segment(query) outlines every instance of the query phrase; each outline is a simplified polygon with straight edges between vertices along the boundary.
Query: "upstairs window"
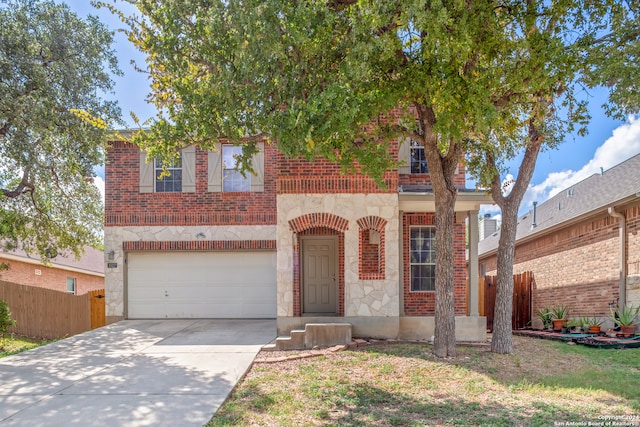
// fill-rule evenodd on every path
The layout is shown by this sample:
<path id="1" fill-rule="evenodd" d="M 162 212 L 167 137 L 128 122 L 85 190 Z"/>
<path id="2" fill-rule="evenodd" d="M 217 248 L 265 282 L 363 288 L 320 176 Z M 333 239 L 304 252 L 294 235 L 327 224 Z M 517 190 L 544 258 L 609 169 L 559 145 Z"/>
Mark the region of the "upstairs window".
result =
<path id="1" fill-rule="evenodd" d="M 410 144 L 410 170 L 412 174 L 427 174 L 428 170 L 424 147 L 420 145 L 417 141 L 411 139 Z"/>
<path id="2" fill-rule="evenodd" d="M 411 280 L 411 291 L 435 291 L 435 227 L 411 227 L 410 232 L 410 258 Z"/>
<path id="3" fill-rule="evenodd" d="M 167 169 L 170 174 L 169 176 L 161 176 L 162 170 L 162 162 L 156 158 L 154 171 L 155 175 L 155 192 L 182 192 L 182 156 L 181 156 L 171 163 Z"/>
<path id="4" fill-rule="evenodd" d="M 196 158 L 196 150 L 194 145 L 183 148 L 179 153 L 179 158 L 168 167 L 170 175 L 160 178 L 160 174 L 162 170 L 162 163 L 157 160 L 147 162 L 147 156 L 144 150 L 140 151 L 139 166 L 140 164 L 139 189 L 140 193 L 152 193 L 157 192 L 161 193 L 172 192 L 192 193 L 196 190 L 195 180 Z"/>
<path id="5" fill-rule="evenodd" d="M 251 159 L 251 166 L 255 174 L 248 172 L 245 173 L 246 177 L 243 177 L 241 173 L 235 170 L 238 163 L 237 158 L 242 152 L 242 147 L 229 144 L 216 143 L 213 150 L 208 151 L 208 179 L 207 192 L 264 192 L 264 143 L 260 142 L 256 144 L 258 151 Z"/>
<path id="6" fill-rule="evenodd" d="M 246 192 L 251 191 L 251 173 L 245 172 L 246 177 L 242 175 L 242 173 L 236 170 L 238 163 L 237 159 L 242 153 L 242 146 L 226 145 L 222 145 L 222 151 L 223 175 L 222 180 L 223 184 L 222 191 L 227 192 Z"/>

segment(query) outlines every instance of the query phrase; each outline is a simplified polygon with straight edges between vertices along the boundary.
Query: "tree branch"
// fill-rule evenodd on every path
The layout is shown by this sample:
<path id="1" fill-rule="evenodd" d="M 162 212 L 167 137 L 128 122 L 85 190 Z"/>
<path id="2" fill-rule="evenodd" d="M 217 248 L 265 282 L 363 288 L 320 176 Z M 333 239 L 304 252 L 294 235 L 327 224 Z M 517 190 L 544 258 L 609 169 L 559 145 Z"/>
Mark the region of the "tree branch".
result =
<path id="1" fill-rule="evenodd" d="M 0 126 L 0 136 L 6 136 L 8 132 L 10 127 L 10 123 L 6 122 L 1 128 Z"/>
<path id="2" fill-rule="evenodd" d="M 529 129 L 528 134 L 529 138 L 529 142 L 526 147 L 524 156 L 519 169 L 516 181 L 508 198 L 514 197 L 515 198 L 521 199 L 527 188 L 534 170 L 538 154 L 545 138 L 539 131 L 532 117 L 529 121 Z"/>
<path id="3" fill-rule="evenodd" d="M 492 168 L 495 172 L 490 185 L 493 200 L 495 201 L 498 206 L 502 209 L 505 202 L 505 198 L 502 192 L 502 188 L 500 179 L 500 175 L 497 168 L 494 156 L 487 150 L 485 154 L 485 157 L 487 165 Z"/>
<path id="4" fill-rule="evenodd" d="M 16 198 L 24 194 L 29 193 L 33 193 L 35 189 L 34 185 L 29 182 L 29 173 L 30 171 L 28 167 L 23 173 L 21 182 L 17 185 L 15 189 L 11 190 L 5 189 L 0 189 L 1 194 L 8 198 Z"/>

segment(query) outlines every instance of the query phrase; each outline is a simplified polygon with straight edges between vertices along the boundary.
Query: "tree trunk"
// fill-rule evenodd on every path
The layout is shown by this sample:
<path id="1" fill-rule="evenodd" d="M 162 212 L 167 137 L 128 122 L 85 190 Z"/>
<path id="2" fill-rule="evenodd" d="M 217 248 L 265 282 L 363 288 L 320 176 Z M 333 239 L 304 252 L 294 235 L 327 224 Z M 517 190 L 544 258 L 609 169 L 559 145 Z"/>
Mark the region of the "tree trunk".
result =
<path id="1" fill-rule="evenodd" d="M 434 353 L 437 357 L 456 356 L 454 297 L 454 261 L 453 250 L 454 220 L 455 216 L 454 207 L 457 193 L 448 191 L 444 195 L 436 194 L 435 200 L 436 250 L 436 280 L 435 284 L 436 294 Z"/>
<path id="2" fill-rule="evenodd" d="M 497 283 L 492 340 L 492 352 L 503 354 L 513 353 L 512 332 L 513 290 L 513 267 L 515 252 L 515 244 L 518 220 L 518 211 L 526 190 L 529 186 L 543 139 L 533 119 L 529 123 L 529 141 L 519 168 L 517 179 L 508 196 L 502 195 L 502 187 L 499 175 L 496 174 L 492 183 L 492 197 L 501 209 L 502 213 L 502 221 L 497 258 Z M 488 164 L 498 171 L 492 156 L 487 157 Z"/>
<path id="3" fill-rule="evenodd" d="M 458 163 L 462 155 L 462 146 L 454 141 L 449 141 L 447 149 L 443 150 L 439 143 L 438 136 L 434 131 L 435 121 L 435 114 L 432 108 L 424 104 L 417 103 L 416 107 L 424 135 L 414 135 L 421 141 L 424 148 L 434 193 L 435 203 L 436 245 L 435 288 L 436 307 L 435 312 L 434 354 L 438 357 L 456 356 L 454 296 L 454 258 L 453 245 L 454 233 L 455 205 L 457 190 L 453 180 Z"/>
<path id="4" fill-rule="evenodd" d="M 497 283 L 492 342 L 492 353 L 508 354 L 513 352 L 512 331 L 513 291 L 514 286 L 513 279 L 513 265 L 515 249 L 515 240 L 517 228 L 517 218 L 519 203 L 513 203 L 514 200 L 508 200 L 502 207 L 502 224 L 497 255 Z"/>

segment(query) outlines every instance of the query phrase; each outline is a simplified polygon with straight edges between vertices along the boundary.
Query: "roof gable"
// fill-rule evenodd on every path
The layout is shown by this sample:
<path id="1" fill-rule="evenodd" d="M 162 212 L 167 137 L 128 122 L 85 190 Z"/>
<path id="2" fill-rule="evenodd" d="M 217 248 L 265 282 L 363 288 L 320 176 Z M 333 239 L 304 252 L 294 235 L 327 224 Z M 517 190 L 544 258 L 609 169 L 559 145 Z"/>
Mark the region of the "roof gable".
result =
<path id="1" fill-rule="evenodd" d="M 516 242 L 551 229 L 569 221 L 583 216 L 640 196 L 640 153 L 600 174 L 595 174 L 573 185 L 569 186 L 543 203 L 537 206 L 535 214 L 535 227 L 533 223 L 533 209 L 519 217 L 516 238 Z M 497 250 L 500 233 L 499 231 L 479 242 L 479 255 Z"/>
<path id="2" fill-rule="evenodd" d="M 83 270 L 91 274 L 104 275 L 104 252 L 90 247 L 84 247 L 84 254 L 76 261 L 75 256 L 66 254 L 57 256 L 50 261 L 52 267 L 72 268 L 78 270 Z M 15 259 L 21 259 L 41 262 L 40 258 L 34 254 L 29 254 L 21 249 L 15 249 L 7 251 L 0 251 L 0 257 L 6 256 L 10 256 Z"/>

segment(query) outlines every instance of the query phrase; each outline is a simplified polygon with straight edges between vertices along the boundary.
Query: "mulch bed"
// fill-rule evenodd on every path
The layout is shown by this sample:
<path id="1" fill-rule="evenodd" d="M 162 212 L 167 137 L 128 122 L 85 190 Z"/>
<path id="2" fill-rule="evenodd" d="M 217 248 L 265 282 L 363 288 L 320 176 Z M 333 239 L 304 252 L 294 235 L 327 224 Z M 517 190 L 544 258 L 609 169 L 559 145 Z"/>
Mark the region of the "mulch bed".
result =
<path id="1" fill-rule="evenodd" d="M 579 339 L 576 342 L 579 344 L 600 348 L 609 349 L 634 348 L 640 348 L 640 337 L 622 338 L 616 338 L 604 336 L 595 336 L 593 337 L 587 337 Z"/>
<path id="2" fill-rule="evenodd" d="M 571 334 L 556 332 L 537 330 L 514 330 L 512 334 L 516 335 L 571 342 L 592 347 L 608 349 L 633 348 L 640 348 L 640 336 L 630 337 L 611 337 L 601 334 Z"/>

